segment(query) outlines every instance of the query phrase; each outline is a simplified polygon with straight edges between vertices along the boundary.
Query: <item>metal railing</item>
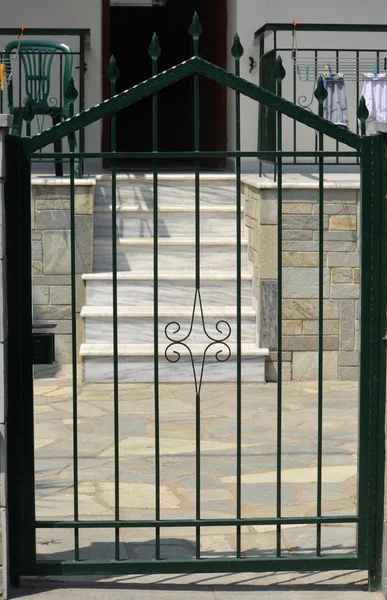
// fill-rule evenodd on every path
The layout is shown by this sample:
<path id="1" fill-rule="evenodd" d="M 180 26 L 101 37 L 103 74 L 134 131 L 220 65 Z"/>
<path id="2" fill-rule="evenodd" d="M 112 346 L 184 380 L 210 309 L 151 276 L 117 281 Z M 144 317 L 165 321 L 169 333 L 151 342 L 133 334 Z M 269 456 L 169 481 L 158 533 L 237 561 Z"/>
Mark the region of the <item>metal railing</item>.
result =
<path id="1" fill-rule="evenodd" d="M 52 60 L 49 76 L 49 93 L 47 99 L 47 109 L 35 110 L 32 122 L 23 119 L 22 124 L 21 135 L 34 135 L 52 126 L 51 118 L 55 123 L 61 120 L 60 112 L 66 105 L 66 92 L 64 85 L 65 56 L 60 52 L 47 51 L 34 52 L 30 59 L 37 61 L 36 70 L 38 74 L 45 70 L 45 61 Z M 85 111 L 85 75 L 87 70 L 86 51 L 89 46 L 90 29 L 58 28 L 25 28 L 23 34 L 23 40 L 50 40 L 60 42 L 68 45 L 71 51 L 72 63 L 72 75 L 78 96 L 74 104 L 74 112 L 79 113 Z M 26 88 L 26 72 L 25 63 L 20 52 L 12 61 L 13 104 L 15 108 L 25 106 L 28 96 Z M 4 47 L 19 35 L 20 30 L 15 28 L 0 28 L 0 64 L 5 62 Z M 0 88 L 0 113 L 7 113 L 12 111 L 8 96 L 8 80 Z M 43 81 L 36 81 L 34 96 L 43 97 L 45 93 L 47 83 Z M 85 151 L 85 131 L 83 127 L 79 132 L 77 142 L 80 153 Z M 35 161 L 42 161 L 38 154 L 34 157 Z M 5 65 L 9 76 L 9 66 Z"/>
<path id="2" fill-rule="evenodd" d="M 334 72 L 343 73 L 345 83 L 349 124 L 349 130 L 359 133 L 361 128 L 357 115 L 364 79 L 363 74 L 369 72 L 387 72 L 387 45 L 385 39 L 380 35 L 380 46 L 377 34 L 387 34 L 387 25 L 380 25 L 268 23 L 255 32 L 255 42 L 259 47 L 259 84 L 276 94 L 276 84 L 274 70 L 275 59 L 280 55 L 286 72 L 282 85 L 282 93 L 283 97 L 317 114 L 318 110 L 318 103 L 314 96 L 319 78 L 330 68 Z M 276 110 L 269 111 L 260 104 L 258 124 L 258 151 L 277 151 Z M 318 145 L 318 135 L 295 122 L 284 123 L 283 149 L 289 151 L 302 151 L 313 142 L 317 151 Z M 333 165 L 359 165 L 359 159 L 343 160 L 338 156 L 327 162 Z M 284 161 L 298 166 L 314 164 L 294 156 L 293 160 Z M 337 152 L 344 148 L 337 142 L 330 141 L 325 149 Z M 272 162 L 268 154 L 260 164 L 260 172 L 262 173 L 262 162 Z M 354 47 L 353 36 L 357 36 L 358 47 Z M 313 162 L 317 165 L 319 160 L 315 158 Z"/>

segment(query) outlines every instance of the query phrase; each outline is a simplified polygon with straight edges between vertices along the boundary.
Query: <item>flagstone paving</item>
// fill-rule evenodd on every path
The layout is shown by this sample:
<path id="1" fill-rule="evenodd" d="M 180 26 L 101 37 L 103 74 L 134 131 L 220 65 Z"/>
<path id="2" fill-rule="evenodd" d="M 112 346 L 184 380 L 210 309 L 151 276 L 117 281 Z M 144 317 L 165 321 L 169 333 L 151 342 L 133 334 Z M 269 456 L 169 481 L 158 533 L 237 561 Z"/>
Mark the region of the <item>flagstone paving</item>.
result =
<path id="1" fill-rule="evenodd" d="M 73 468 L 73 392 L 71 379 L 66 373 L 58 377 L 40 377 L 35 380 L 36 515 L 38 519 L 72 520 L 74 507 Z M 109 384 L 84 384 L 78 386 L 78 439 L 79 515 L 81 519 L 105 520 L 114 518 L 114 419 L 113 386 Z M 194 387 L 189 384 L 166 384 L 160 386 L 160 499 L 162 519 L 196 518 L 196 432 Z M 155 429 L 153 387 L 149 384 L 120 384 L 119 392 L 120 518 L 125 519 L 155 519 Z M 236 410 L 236 389 L 234 384 L 203 384 L 200 407 L 201 471 L 201 518 L 236 517 Z M 277 450 L 277 388 L 275 384 L 247 384 L 242 388 L 242 467 L 241 492 L 243 517 L 276 517 Z M 315 516 L 317 507 L 317 386 L 315 382 L 283 384 L 282 437 L 282 516 Z M 357 461 L 357 387 L 354 382 L 324 382 L 323 469 L 322 511 L 326 515 L 354 515 L 356 511 Z M 42 529 L 37 531 L 37 548 L 40 558 L 73 559 L 73 530 Z M 235 557 L 235 527 L 203 527 L 201 534 L 202 557 Z M 163 558 L 193 558 L 195 554 L 195 530 L 185 527 L 180 529 L 161 529 L 161 554 Z M 122 529 L 120 553 L 122 558 L 153 559 L 155 554 L 154 529 Z M 81 559 L 114 559 L 114 531 L 95 529 L 80 530 Z M 315 554 L 316 526 L 282 526 L 281 537 L 283 555 L 311 555 Z M 242 527 L 243 556 L 275 556 L 276 531 L 274 526 Z M 355 552 L 356 525 L 347 524 L 322 526 L 322 545 L 324 555 Z"/>

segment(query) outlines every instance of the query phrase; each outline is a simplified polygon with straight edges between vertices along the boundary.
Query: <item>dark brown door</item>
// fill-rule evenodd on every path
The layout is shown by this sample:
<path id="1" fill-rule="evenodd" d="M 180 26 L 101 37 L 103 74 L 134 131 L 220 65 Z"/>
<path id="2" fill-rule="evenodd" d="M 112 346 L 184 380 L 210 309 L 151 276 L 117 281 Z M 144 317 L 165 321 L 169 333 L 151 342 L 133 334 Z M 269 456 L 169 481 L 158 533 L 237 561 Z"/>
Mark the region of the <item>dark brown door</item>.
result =
<path id="1" fill-rule="evenodd" d="M 204 30 L 200 43 L 200 56 L 225 68 L 227 61 L 227 25 L 226 0 L 168 0 L 165 8 L 127 7 L 109 7 L 109 0 L 104 0 L 104 60 L 103 70 L 106 71 L 110 54 L 114 54 L 122 76 L 117 83 L 120 92 L 151 76 L 151 62 L 147 52 L 152 33 L 157 32 L 162 50 L 158 68 L 163 71 L 192 56 L 192 40 L 187 33 L 194 11 L 198 12 Z M 159 93 L 159 151 L 188 151 L 193 149 L 193 82 L 191 77 Z M 200 111 L 201 127 L 201 150 L 225 150 L 227 145 L 227 89 L 201 77 Z M 123 151 L 147 151 L 152 149 L 152 102 L 150 97 L 117 113 L 117 149 Z M 103 149 L 108 149 L 110 142 L 108 128 L 105 123 Z M 224 168 L 224 161 L 217 160 L 205 165 L 215 168 Z M 109 86 L 104 76 L 104 98 L 109 97 Z"/>

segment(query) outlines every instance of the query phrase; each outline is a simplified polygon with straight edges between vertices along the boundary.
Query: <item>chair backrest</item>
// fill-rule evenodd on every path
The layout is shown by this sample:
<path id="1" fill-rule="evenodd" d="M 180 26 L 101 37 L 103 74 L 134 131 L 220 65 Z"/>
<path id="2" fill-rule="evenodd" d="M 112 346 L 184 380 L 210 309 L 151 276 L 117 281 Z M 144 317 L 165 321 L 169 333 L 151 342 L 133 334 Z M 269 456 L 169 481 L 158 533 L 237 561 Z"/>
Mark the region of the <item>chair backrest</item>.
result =
<path id="1" fill-rule="evenodd" d="M 71 78 L 73 60 L 70 48 L 64 44 L 55 41 L 27 40 L 20 41 L 15 40 L 7 44 L 4 51 L 4 55 L 7 66 L 12 63 L 15 52 L 19 45 L 20 62 L 20 85 L 23 86 L 23 78 L 26 97 L 31 97 L 35 110 L 42 111 L 55 107 L 62 111 L 64 117 L 68 117 L 68 102 L 65 97 L 65 92 L 70 82 Z M 51 81 L 51 72 L 54 56 L 58 54 L 62 56 L 57 62 L 59 70 L 63 72 L 56 78 L 60 81 L 59 97 L 54 99 L 50 97 Z M 11 114 L 15 107 L 14 100 L 13 85 L 12 78 L 8 87 L 8 103 Z M 25 99 L 20 89 L 21 102 L 24 104 Z"/>

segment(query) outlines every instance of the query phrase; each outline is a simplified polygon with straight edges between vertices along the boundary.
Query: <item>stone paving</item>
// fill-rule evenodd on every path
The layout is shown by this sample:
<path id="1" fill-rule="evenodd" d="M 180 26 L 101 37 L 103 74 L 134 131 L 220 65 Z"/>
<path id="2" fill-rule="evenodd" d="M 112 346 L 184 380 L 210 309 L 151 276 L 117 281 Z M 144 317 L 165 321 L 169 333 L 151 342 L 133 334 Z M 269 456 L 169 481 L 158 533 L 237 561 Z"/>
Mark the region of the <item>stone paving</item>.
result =
<path id="1" fill-rule="evenodd" d="M 71 520 L 73 516 L 73 460 L 72 381 L 64 369 L 54 377 L 41 376 L 35 380 L 36 514 L 38 519 Z M 83 384 L 78 387 L 79 507 L 80 519 L 114 519 L 114 489 L 113 384 Z M 155 514 L 154 405 L 152 384 L 119 384 L 120 516 L 124 519 L 153 519 Z M 236 389 L 234 384 L 203 385 L 201 403 L 201 518 L 217 518 L 236 517 Z M 189 384 L 166 384 L 160 386 L 161 518 L 195 518 L 195 388 Z M 274 517 L 276 513 L 277 422 L 276 418 L 277 384 L 246 384 L 242 390 L 242 517 Z M 282 483 L 282 516 L 312 516 L 316 514 L 317 416 L 317 382 L 293 383 L 283 385 Z M 357 387 L 355 382 L 324 382 L 323 473 L 322 509 L 325 515 L 354 515 L 356 511 L 357 453 Z M 38 558 L 73 559 L 73 534 L 72 530 L 42 529 L 37 532 Z M 201 534 L 202 557 L 235 557 L 235 527 L 203 527 Z M 94 528 L 80 531 L 81 559 L 114 559 L 114 531 Z M 186 526 L 180 529 L 162 529 L 161 558 L 193 558 L 195 554 L 195 530 Z M 154 529 L 122 529 L 120 557 L 147 559 L 155 558 Z M 281 540 L 283 555 L 311 555 L 315 554 L 316 526 L 282 526 Z M 276 544 L 275 526 L 242 527 L 243 556 L 274 556 Z M 356 526 L 348 524 L 322 526 L 323 555 L 355 552 Z"/>

